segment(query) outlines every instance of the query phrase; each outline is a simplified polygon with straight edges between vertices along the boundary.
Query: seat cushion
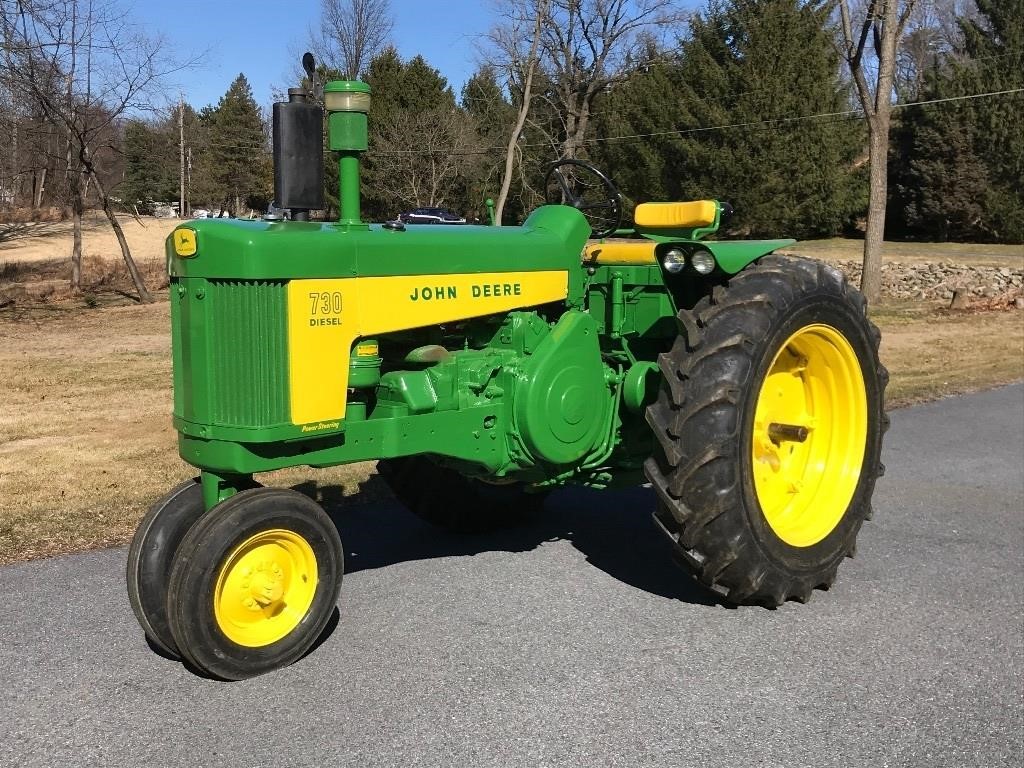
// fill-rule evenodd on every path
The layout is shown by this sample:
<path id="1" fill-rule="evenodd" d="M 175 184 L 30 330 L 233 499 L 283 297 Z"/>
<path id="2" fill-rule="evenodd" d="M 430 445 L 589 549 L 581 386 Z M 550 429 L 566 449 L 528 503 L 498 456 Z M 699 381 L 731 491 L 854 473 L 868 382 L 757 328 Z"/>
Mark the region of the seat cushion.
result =
<path id="1" fill-rule="evenodd" d="M 680 202 L 644 203 L 636 206 L 634 215 L 635 225 L 640 228 L 653 229 L 663 228 L 670 229 L 685 229 L 709 226 L 714 223 L 717 212 L 717 204 L 711 200 Z"/>

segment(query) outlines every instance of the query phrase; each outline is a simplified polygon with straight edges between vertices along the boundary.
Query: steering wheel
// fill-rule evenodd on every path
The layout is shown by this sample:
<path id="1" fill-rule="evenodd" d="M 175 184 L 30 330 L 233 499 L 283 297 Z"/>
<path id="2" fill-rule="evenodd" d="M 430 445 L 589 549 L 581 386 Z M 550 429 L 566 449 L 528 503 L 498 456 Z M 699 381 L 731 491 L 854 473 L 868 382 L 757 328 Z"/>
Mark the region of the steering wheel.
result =
<path id="1" fill-rule="evenodd" d="M 594 166 L 580 160 L 566 159 L 552 163 L 545 178 L 545 199 L 547 203 L 569 205 L 581 211 L 592 229 L 592 236 L 598 239 L 610 236 L 621 226 L 623 215 L 622 196 L 610 179 Z"/>

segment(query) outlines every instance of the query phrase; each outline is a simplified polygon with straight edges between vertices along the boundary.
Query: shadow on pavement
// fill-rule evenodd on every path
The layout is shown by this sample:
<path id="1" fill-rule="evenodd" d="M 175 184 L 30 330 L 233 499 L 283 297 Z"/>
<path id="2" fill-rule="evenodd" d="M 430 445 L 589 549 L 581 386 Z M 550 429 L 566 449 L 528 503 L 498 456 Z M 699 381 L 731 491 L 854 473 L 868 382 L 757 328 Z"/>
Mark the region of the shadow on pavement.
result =
<path id="1" fill-rule="evenodd" d="M 578 488 L 565 488 L 552 493 L 546 500 L 542 514 L 527 524 L 515 528 L 482 534 L 449 533 L 422 521 L 393 499 L 382 480 L 375 474 L 362 486 L 360 495 L 346 497 L 341 486 L 305 482 L 292 487 L 322 504 L 339 530 L 344 549 L 346 574 L 386 567 L 403 562 L 444 557 L 463 557 L 491 551 L 528 552 L 547 542 L 567 541 L 586 557 L 588 563 L 621 582 L 657 596 L 696 605 L 729 607 L 674 564 L 670 549 L 649 518 L 655 504 L 653 492 L 642 487 L 601 492 Z M 308 656 L 330 638 L 340 622 L 337 606 L 325 627 L 303 657 Z M 154 645 L 146 639 L 152 651 L 166 659 L 183 663 Z"/>
<path id="2" fill-rule="evenodd" d="M 587 558 L 587 562 L 623 583 L 661 597 L 701 605 L 725 605 L 674 564 L 669 548 L 649 517 L 656 503 L 652 491 L 640 487 L 613 491 L 595 491 L 579 488 L 560 489 L 548 498 L 542 515 L 518 528 L 480 534 L 450 533 L 430 525 L 412 514 L 392 498 L 381 480 L 374 475 L 363 487 L 360 496 L 345 498 L 339 486 L 318 486 L 311 481 L 294 487 L 322 504 L 338 528 L 344 546 L 347 573 L 385 567 L 402 562 L 452 556 L 469 556 L 488 551 L 527 552 L 546 542 L 568 541 Z M 373 501 L 360 501 L 367 496 Z"/>

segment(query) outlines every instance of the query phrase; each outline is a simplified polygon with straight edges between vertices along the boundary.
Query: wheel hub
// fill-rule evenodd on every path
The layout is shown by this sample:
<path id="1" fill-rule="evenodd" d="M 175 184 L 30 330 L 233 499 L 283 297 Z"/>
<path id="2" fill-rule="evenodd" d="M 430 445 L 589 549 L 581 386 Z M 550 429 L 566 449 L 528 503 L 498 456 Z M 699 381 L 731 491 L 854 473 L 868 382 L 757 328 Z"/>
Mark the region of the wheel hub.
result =
<path id="1" fill-rule="evenodd" d="M 249 580 L 243 580 L 241 585 L 243 593 L 248 590 L 248 594 L 244 596 L 243 602 L 254 610 L 267 606 L 280 600 L 284 593 L 284 573 L 280 565 L 276 562 L 263 562 Z"/>
<path id="2" fill-rule="evenodd" d="M 799 547 L 811 546 L 824 538 L 839 524 L 856 490 L 865 451 L 867 430 L 867 403 L 864 380 L 857 355 L 845 337 L 832 326 L 817 324 L 804 327 L 790 336 L 776 354 L 758 393 L 752 436 L 754 487 L 762 512 L 773 531 L 786 543 Z"/>
<path id="3" fill-rule="evenodd" d="M 317 571 L 315 554 L 307 540 L 294 531 L 276 529 L 261 532 L 243 542 L 229 555 L 221 566 L 214 595 L 214 611 L 218 626 L 229 639 L 243 646 L 260 647 L 278 641 L 295 629 L 309 610 L 316 589 Z"/>

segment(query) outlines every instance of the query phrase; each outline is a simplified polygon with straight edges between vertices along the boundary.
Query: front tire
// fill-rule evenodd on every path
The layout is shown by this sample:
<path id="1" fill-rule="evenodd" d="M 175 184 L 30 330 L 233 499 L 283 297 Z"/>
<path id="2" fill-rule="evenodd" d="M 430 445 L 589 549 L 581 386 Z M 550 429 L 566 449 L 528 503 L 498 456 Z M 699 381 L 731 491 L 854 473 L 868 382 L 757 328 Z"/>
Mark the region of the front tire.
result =
<path id="1" fill-rule="evenodd" d="M 883 402 L 888 375 L 878 358 L 879 330 L 867 319 L 864 298 L 835 270 L 817 262 L 768 256 L 736 275 L 689 311 L 679 312 L 681 334 L 670 351 L 660 356 L 663 383 L 657 401 L 648 408 L 647 419 L 657 439 L 657 449 L 644 468 L 658 496 L 656 521 L 673 542 L 677 560 L 701 582 L 730 602 L 776 606 L 789 599 L 808 600 L 814 588 L 830 588 L 842 559 L 854 553 L 857 534 L 869 511 L 875 480 L 881 473 L 881 440 L 888 423 Z"/>
<path id="2" fill-rule="evenodd" d="M 127 592 L 132 610 L 150 642 L 165 654 L 176 658 L 178 654 L 168 622 L 166 609 L 167 585 L 174 555 L 188 531 L 204 512 L 201 486 L 197 479 L 191 479 L 177 486 L 152 505 L 140 523 L 129 546 L 126 570 Z"/>
<path id="3" fill-rule="evenodd" d="M 188 532 L 175 555 L 168 586 L 167 611 L 174 640 L 184 659 L 199 672 L 229 681 L 249 678 L 293 663 L 310 649 L 335 611 L 343 573 L 343 553 L 337 530 L 322 508 L 307 497 L 287 489 L 257 488 L 238 493 L 209 510 Z"/>

